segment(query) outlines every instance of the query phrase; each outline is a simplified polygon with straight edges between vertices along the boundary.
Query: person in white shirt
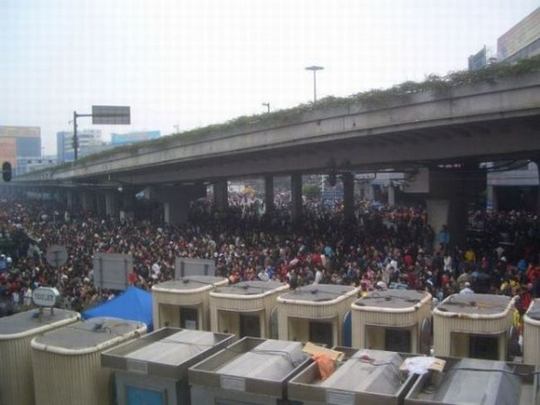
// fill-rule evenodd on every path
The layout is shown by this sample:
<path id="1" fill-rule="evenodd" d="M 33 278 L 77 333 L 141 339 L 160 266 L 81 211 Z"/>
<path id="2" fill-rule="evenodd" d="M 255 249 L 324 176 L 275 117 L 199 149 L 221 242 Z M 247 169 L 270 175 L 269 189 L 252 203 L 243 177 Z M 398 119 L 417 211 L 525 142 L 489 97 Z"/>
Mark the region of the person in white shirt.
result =
<path id="1" fill-rule="evenodd" d="M 315 274 L 315 276 L 314 283 L 312 284 L 318 285 L 321 281 L 323 277 L 323 273 L 321 269 L 319 268 L 318 268 Z"/>
<path id="2" fill-rule="evenodd" d="M 464 288 L 460 290 L 459 294 L 474 294 L 474 292 L 470 287 L 470 283 L 465 281 Z"/>

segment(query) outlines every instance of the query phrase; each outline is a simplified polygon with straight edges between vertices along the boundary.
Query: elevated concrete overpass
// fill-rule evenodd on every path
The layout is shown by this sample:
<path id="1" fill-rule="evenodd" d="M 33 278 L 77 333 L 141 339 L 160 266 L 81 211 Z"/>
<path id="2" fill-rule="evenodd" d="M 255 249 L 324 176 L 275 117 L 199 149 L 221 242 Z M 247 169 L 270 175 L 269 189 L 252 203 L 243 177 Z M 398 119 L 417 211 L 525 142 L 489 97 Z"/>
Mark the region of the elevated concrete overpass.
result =
<path id="1" fill-rule="evenodd" d="M 540 154 L 540 72 L 448 89 L 441 93 L 427 92 L 405 95 L 377 106 L 360 102 L 323 108 L 317 107 L 293 116 L 281 115 L 281 120 L 268 124 L 267 120 L 248 122 L 233 128 L 213 127 L 200 136 L 177 135 L 92 156 L 73 164 L 32 173 L 16 179 L 13 185 L 44 186 L 80 185 L 88 189 L 120 184 L 137 188 L 153 186 L 168 210 L 171 223 L 181 221 L 185 217 L 170 214 L 175 206 L 186 206 L 183 195 L 195 197 L 201 194 L 201 184 L 216 183 L 215 194 L 223 205 L 226 201 L 226 191 L 223 187 L 224 180 L 244 176 L 265 176 L 268 180 L 277 175 L 292 175 L 293 211 L 301 211 L 301 174 L 334 172 L 343 173 L 346 202 L 353 197 L 350 188 L 354 186 L 348 174 L 357 170 L 435 168 L 440 164 L 462 162 L 470 169 L 449 176 L 432 175 L 427 192 L 431 198 L 446 200 L 464 199 L 468 194 L 466 181 L 471 169 L 480 161 L 508 159 L 537 159 Z M 445 223 L 452 210 L 447 203 L 441 223 Z M 272 195 L 272 186 L 267 184 L 267 194 Z"/>
<path id="2" fill-rule="evenodd" d="M 529 75 L 454 89 L 443 95 L 428 93 L 415 94 L 380 108 L 369 108 L 359 103 L 345 106 L 306 112 L 291 122 L 282 122 L 270 127 L 254 123 L 229 131 L 212 131 L 198 138 L 174 136 L 128 148 L 119 148 L 109 153 L 93 156 L 74 165 L 33 173 L 17 179 L 18 182 L 79 182 L 99 184 L 114 179 L 127 183 L 143 185 L 211 180 L 241 176 L 288 174 L 295 172 L 325 172 L 333 165 L 344 169 L 401 167 L 433 162 L 439 163 L 466 160 L 482 161 L 515 158 L 530 158 L 535 151 L 540 151 L 540 72 Z"/>

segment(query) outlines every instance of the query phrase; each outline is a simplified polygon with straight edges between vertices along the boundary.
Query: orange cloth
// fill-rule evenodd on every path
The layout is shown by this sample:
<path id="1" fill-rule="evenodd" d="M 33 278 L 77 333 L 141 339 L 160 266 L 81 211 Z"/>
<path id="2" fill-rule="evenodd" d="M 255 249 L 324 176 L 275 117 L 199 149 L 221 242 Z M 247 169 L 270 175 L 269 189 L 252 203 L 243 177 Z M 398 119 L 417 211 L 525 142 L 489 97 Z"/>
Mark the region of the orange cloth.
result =
<path id="1" fill-rule="evenodd" d="M 326 354 L 322 353 L 315 353 L 312 357 L 318 367 L 320 376 L 323 381 L 333 374 L 336 368 L 336 362 Z"/>

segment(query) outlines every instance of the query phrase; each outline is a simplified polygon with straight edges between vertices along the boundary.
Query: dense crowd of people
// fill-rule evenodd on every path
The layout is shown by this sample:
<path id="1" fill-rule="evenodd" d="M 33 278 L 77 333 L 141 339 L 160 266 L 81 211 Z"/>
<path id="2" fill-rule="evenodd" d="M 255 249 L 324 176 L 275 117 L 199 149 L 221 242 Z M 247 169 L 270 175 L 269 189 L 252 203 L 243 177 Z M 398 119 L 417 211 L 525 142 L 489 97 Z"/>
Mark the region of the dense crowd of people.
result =
<path id="1" fill-rule="evenodd" d="M 132 254 L 135 268 L 128 278 L 131 284 L 147 289 L 157 283 L 174 278 L 175 257 L 214 259 L 217 274 L 228 278 L 231 283 L 247 280 L 277 280 L 288 283 L 293 287 L 315 282 L 356 285 L 365 293 L 375 289 L 398 288 L 428 290 L 438 301 L 453 293 L 492 293 L 519 296 L 518 309 L 523 314 L 533 298 L 540 297 L 540 222 L 536 216 L 522 212 L 493 212 L 481 211 L 470 213 L 469 236 L 467 245 L 448 248 L 449 236 L 446 229 L 434 230 L 427 224 L 426 213 L 422 208 L 373 206 L 367 202 L 357 202 L 354 220 L 345 220 L 341 209 L 328 209 L 316 203 L 307 204 L 303 218 L 293 223 L 285 202 L 269 213 L 264 213 L 260 201 L 255 198 L 235 197 L 225 212 L 215 212 L 207 200 L 197 202 L 191 209 L 189 222 L 182 226 L 170 226 L 142 221 L 101 219 L 89 212 L 69 213 L 51 202 L 0 200 L 0 279 L 0 299 L 10 311 L 30 306 L 32 289 L 43 285 L 57 287 L 63 298 L 65 307 L 80 311 L 114 296 L 115 292 L 95 289 L 93 282 L 92 257 L 96 252 Z M 62 245 L 67 248 L 68 258 L 65 264 L 56 268 L 45 261 L 45 252 L 50 245 Z"/>

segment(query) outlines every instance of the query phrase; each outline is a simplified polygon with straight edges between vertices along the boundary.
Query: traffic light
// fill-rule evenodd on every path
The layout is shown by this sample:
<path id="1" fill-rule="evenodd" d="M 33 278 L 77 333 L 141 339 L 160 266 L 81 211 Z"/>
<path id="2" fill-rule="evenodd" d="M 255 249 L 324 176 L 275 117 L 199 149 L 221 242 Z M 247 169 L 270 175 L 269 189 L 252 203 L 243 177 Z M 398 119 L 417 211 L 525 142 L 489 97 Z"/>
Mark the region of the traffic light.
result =
<path id="1" fill-rule="evenodd" d="M 10 162 L 7 162 L 7 161 L 2 164 L 2 177 L 4 182 L 8 182 L 11 181 L 12 177 L 12 168 Z"/>

